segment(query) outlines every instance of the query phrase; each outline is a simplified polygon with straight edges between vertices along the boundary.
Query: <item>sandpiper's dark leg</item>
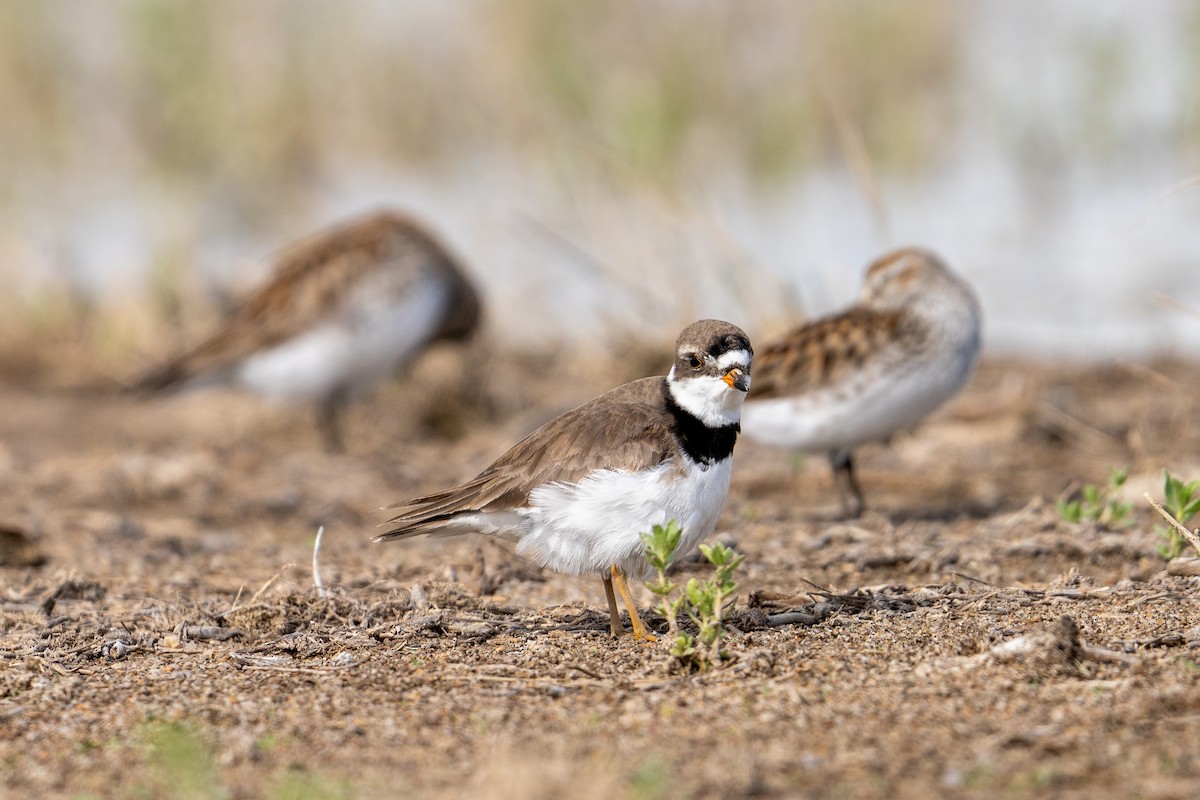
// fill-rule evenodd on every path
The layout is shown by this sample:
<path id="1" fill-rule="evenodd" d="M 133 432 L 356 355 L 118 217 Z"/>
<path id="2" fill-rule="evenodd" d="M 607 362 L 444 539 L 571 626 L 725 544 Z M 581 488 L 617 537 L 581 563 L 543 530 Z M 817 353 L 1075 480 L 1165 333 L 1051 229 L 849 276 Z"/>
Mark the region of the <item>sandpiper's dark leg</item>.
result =
<path id="1" fill-rule="evenodd" d="M 828 454 L 834 481 L 844 513 L 847 517 L 854 518 L 860 517 L 865 509 L 865 501 L 860 487 L 854 472 L 854 465 L 851 451 L 848 449 L 832 451 Z"/>
<path id="2" fill-rule="evenodd" d="M 623 626 L 616 603 L 612 582 L 612 579 L 608 576 L 602 576 L 602 581 L 604 586 L 610 614 L 610 634 L 615 637 L 620 635 L 623 631 Z"/>
<path id="3" fill-rule="evenodd" d="M 347 401 L 347 390 L 343 387 L 338 387 L 323 399 L 317 410 L 317 425 L 327 452 L 336 453 L 341 453 L 345 451 L 340 422 L 340 414 Z"/>
<path id="4" fill-rule="evenodd" d="M 656 641 L 657 637 L 648 632 L 638 613 L 631 594 L 628 587 L 625 573 L 614 564 L 611 568 L 612 581 L 620 593 L 628 611 L 635 639 L 643 641 Z"/>

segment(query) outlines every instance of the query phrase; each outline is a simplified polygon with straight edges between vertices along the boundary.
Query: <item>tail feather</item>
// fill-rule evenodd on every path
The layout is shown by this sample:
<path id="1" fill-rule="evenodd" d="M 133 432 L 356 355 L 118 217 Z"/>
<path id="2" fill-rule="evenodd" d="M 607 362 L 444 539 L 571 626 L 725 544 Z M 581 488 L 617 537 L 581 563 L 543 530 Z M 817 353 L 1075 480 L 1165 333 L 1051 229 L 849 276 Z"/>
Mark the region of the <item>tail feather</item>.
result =
<path id="1" fill-rule="evenodd" d="M 206 369 L 197 369 L 189 357 L 182 357 L 171 361 L 144 374 L 125 390 L 132 394 L 151 395 L 173 392 L 179 390 L 191 390 L 229 382 L 231 378 L 230 370 L 226 368 Z"/>
<path id="2" fill-rule="evenodd" d="M 384 509 L 395 512 L 393 517 L 383 524 L 395 524 L 399 527 L 407 527 L 446 519 L 458 513 L 481 511 L 495 498 L 488 497 L 489 477 L 480 476 L 470 482 L 447 490 L 397 503 Z"/>
<path id="3" fill-rule="evenodd" d="M 241 359 L 253 351 L 255 342 L 240 330 L 245 327 L 236 325 L 219 331 L 203 342 L 147 372 L 133 384 L 132 392 L 151 393 L 168 391 L 186 386 L 191 387 L 227 381 Z"/>
<path id="4" fill-rule="evenodd" d="M 440 535 L 453 535 L 460 532 L 445 530 L 450 518 L 445 518 L 438 520 L 431 520 L 394 528 L 371 538 L 373 542 L 380 542 L 398 540 L 421 535 L 435 536 Z"/>
<path id="5" fill-rule="evenodd" d="M 394 516 L 382 524 L 390 529 L 375 537 L 373 541 L 383 541 L 419 535 L 454 535 L 471 532 L 494 533 L 498 534 L 512 522 L 503 512 L 514 510 L 508 495 L 498 491 L 490 474 L 484 474 L 466 484 L 447 490 L 399 503 L 386 509 L 395 512 Z M 491 519 L 492 523 L 480 523 L 484 519 Z"/>
<path id="6" fill-rule="evenodd" d="M 381 525 L 391 527 L 388 531 L 373 538 L 373 541 L 384 541 L 424 534 L 434 534 L 451 524 L 456 516 L 466 513 L 474 513 L 475 509 L 451 507 L 455 504 L 447 500 L 432 507 L 411 508 L 408 512 L 397 515 Z"/>

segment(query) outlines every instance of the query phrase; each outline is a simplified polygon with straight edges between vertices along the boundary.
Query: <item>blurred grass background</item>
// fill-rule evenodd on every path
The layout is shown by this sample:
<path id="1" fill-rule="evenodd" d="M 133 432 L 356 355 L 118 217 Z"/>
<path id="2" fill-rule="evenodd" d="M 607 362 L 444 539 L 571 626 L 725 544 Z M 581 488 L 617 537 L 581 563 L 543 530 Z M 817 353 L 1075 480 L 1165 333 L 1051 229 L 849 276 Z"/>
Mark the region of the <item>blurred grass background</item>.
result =
<path id="1" fill-rule="evenodd" d="M 713 156 L 768 183 L 842 154 L 830 102 L 856 122 L 881 168 L 920 169 L 954 115 L 944 99 L 956 66 L 956 3 L 941 1 L 902 7 L 884 2 L 762 3 L 743 8 L 713 1 L 634 5 L 556 0 L 477 1 L 449 11 L 434 4 L 271 2 L 237 5 L 143 0 L 89 5 L 17 1 L 0 7 L 0 79 L 5 109 L 3 139 L 16 171 L 68 179 L 82 170 L 120 166 L 162 190 L 184 191 L 226 181 L 247 213 L 276 214 L 291 193 L 344 159 L 381 160 L 423 170 L 444 168 L 478 149 L 499 147 L 540 158 L 557 148 L 595 147 L 637 174 L 672 184 L 713 168 Z M 12 203 L 17 182 L 8 181 L 4 200 Z"/>
<path id="2" fill-rule="evenodd" d="M 386 3 L 265 0 L 251 4 L 133 0 L 111 3 L 11 0 L 0 7 L 0 273 L 11 307 L 0 330 L 89 339 L 115 360 L 146 342 L 181 342 L 211 319 L 222 299 L 254 283 L 273 248 L 348 214 L 387 203 L 414 210 L 463 254 L 494 302 L 493 326 L 526 341 L 589 322 L 666 336 L 691 316 L 714 313 L 771 332 L 799 314 L 850 300 L 866 262 L 885 246 L 916 240 L 944 250 L 984 293 L 995 342 L 1061 338 L 1082 290 L 1096 309 L 1129 297 L 1133 266 L 1165 286 L 1200 258 L 1200 240 L 1180 226 L 1198 210 L 1193 191 L 1160 200 L 1170 187 L 1200 172 L 1200 3 L 1154 0 L 1132 13 L 1109 1 L 1020 10 L 1000 2 L 833 0 L 733 4 L 704 0 L 647 4 L 557 0 Z M 1180 231 L 1174 247 L 1138 253 L 1163 242 L 1163 230 Z M 1113 242 L 1112 231 L 1140 224 L 1144 230 Z M 1096 250 L 1114 267 L 1095 278 Z"/>

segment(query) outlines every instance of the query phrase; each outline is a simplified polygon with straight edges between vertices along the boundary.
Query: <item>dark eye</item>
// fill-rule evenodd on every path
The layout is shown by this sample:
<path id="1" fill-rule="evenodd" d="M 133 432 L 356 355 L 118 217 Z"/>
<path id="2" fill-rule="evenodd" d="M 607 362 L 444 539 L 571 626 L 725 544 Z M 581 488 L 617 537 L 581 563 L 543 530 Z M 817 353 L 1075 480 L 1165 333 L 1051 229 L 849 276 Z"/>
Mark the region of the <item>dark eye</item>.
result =
<path id="1" fill-rule="evenodd" d="M 703 362 L 702 358 L 697 354 L 691 354 L 688 358 L 689 366 L 693 369 L 698 369 L 702 366 Z"/>

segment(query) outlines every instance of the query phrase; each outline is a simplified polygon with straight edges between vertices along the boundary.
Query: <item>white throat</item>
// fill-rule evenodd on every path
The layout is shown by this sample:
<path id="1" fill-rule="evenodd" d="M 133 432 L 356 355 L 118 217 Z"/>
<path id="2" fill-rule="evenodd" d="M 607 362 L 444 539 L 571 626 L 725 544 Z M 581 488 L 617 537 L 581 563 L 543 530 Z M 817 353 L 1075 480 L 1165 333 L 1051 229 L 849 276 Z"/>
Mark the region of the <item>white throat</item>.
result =
<path id="1" fill-rule="evenodd" d="M 730 386 L 719 376 L 700 376 L 681 379 L 676 379 L 674 367 L 667 377 L 669 390 L 674 400 L 680 407 L 700 420 L 709 428 L 717 428 L 739 423 L 743 402 L 747 394 Z"/>

